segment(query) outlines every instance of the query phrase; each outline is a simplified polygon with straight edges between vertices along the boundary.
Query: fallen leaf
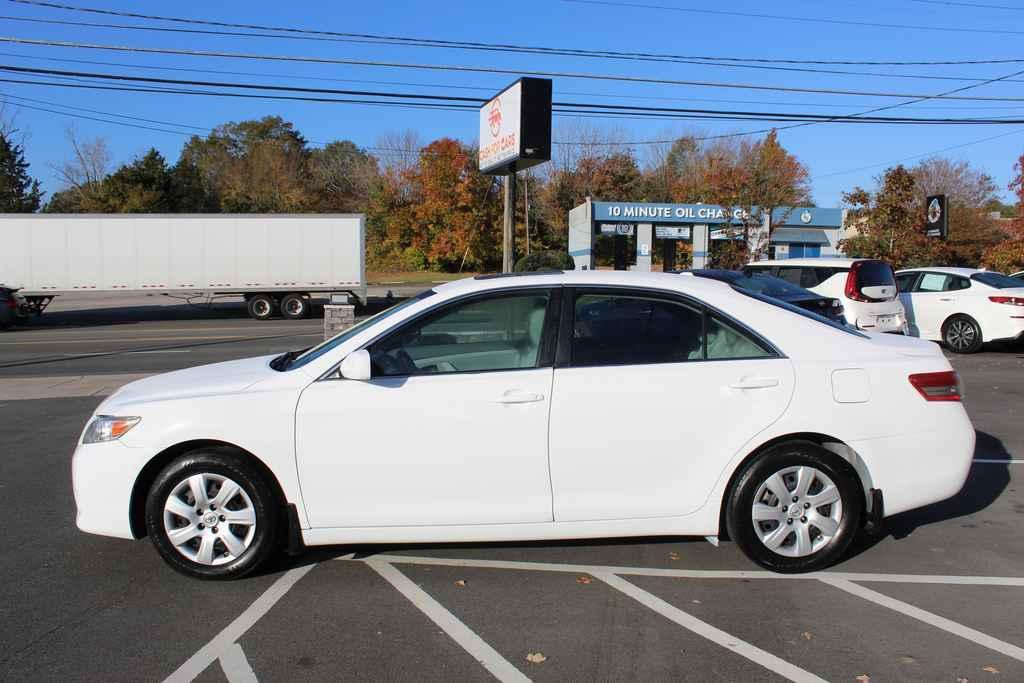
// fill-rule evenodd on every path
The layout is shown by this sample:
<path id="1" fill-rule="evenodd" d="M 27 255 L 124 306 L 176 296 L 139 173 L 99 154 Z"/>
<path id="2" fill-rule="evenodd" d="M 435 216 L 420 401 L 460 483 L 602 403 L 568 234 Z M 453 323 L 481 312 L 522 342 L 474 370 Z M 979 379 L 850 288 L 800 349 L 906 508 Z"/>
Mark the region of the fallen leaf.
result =
<path id="1" fill-rule="evenodd" d="M 547 658 L 540 652 L 526 654 L 526 659 L 529 663 L 538 664 L 545 662 Z"/>
<path id="2" fill-rule="evenodd" d="M 456 586 L 461 587 L 465 587 L 466 585 L 466 581 L 461 579 L 454 582 Z"/>
<path id="3" fill-rule="evenodd" d="M 992 674 L 997 674 L 1001 672 L 995 667 L 990 665 L 982 667 L 982 670 Z"/>
<path id="4" fill-rule="evenodd" d="M 670 551 L 669 556 L 671 560 L 678 560 L 681 558 L 680 557 L 679 553 L 675 552 L 671 552 Z"/>
<path id="5" fill-rule="evenodd" d="M 911 664 L 916 663 L 916 659 L 911 656 L 905 655 L 900 657 L 900 662 L 906 664 Z"/>
<path id="6" fill-rule="evenodd" d="M 584 585 L 592 583 L 592 578 L 588 576 L 584 575 L 576 576 L 576 582 L 579 584 L 584 584 Z"/>
<path id="7" fill-rule="evenodd" d="M 856 677 L 855 676 L 855 680 L 859 683 L 870 683 L 871 680 L 869 675 L 863 674 Z"/>
<path id="8" fill-rule="evenodd" d="M 702 601 L 697 599 L 694 599 L 690 601 L 694 604 L 702 604 Z"/>
<path id="9" fill-rule="evenodd" d="M 801 634 L 804 639 L 809 641 L 813 638 L 813 634 L 807 631 L 806 631 Z"/>

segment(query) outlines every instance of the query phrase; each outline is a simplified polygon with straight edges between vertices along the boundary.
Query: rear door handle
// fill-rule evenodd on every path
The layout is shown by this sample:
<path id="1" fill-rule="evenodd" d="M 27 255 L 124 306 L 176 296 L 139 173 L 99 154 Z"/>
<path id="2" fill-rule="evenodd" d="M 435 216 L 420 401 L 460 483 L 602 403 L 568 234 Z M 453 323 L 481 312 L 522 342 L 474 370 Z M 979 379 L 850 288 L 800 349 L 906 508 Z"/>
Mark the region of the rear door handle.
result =
<path id="1" fill-rule="evenodd" d="M 743 378 L 729 385 L 732 389 L 750 389 L 769 388 L 778 386 L 780 383 L 777 378 L 761 377 L 752 377 L 748 378 Z"/>
<path id="2" fill-rule="evenodd" d="M 517 404 L 537 402 L 544 400 L 544 395 L 538 393 L 526 392 L 518 390 L 507 390 L 496 402 L 500 404 Z"/>

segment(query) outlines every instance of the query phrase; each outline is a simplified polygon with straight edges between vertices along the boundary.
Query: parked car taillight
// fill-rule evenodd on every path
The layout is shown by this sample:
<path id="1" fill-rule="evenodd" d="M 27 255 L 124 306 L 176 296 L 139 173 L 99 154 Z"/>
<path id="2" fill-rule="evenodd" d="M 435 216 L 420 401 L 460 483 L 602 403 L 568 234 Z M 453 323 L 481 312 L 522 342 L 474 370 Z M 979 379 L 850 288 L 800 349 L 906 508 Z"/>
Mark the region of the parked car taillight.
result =
<path id="1" fill-rule="evenodd" d="M 958 375 L 954 370 L 940 372 L 922 373 L 909 375 L 908 380 L 927 401 L 961 401 L 963 394 Z"/>
<path id="2" fill-rule="evenodd" d="M 1024 298 L 1019 297 L 1001 296 L 988 296 L 989 300 L 995 303 L 1019 306 L 1024 306 Z"/>
<path id="3" fill-rule="evenodd" d="M 861 302 L 870 302 L 869 298 L 860 293 L 858 282 L 858 278 L 857 274 L 863 262 L 864 261 L 857 261 L 852 264 L 845 283 L 845 296 L 850 299 Z"/>

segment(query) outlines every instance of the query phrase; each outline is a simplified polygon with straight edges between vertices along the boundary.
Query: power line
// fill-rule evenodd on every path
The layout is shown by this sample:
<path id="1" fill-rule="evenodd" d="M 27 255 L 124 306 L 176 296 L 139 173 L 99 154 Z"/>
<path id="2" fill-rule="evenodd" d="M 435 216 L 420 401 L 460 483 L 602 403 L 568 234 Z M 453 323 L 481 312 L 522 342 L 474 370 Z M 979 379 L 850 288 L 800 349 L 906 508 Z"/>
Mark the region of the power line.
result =
<path id="1" fill-rule="evenodd" d="M 189 73 L 196 73 L 269 78 L 287 78 L 291 80 L 366 84 L 482 91 L 490 94 L 495 92 L 502 86 L 478 86 L 447 83 L 434 83 L 365 79 L 350 79 L 289 74 L 164 66 L 95 60 L 47 57 L 5 52 L 0 52 L 0 56 L 39 61 L 119 67 L 140 70 L 150 70 Z M 747 100 L 646 95 L 629 95 L 617 93 L 608 93 L 555 90 L 556 95 L 611 98 L 634 100 L 651 100 L 689 102 L 704 102 L 724 104 L 747 104 L 801 107 L 821 107 L 844 108 L 848 105 L 833 103 L 797 102 L 781 102 L 761 100 Z M 975 106 L 934 106 L 925 108 L 939 110 L 1020 110 L 1020 105 Z"/>
<path id="2" fill-rule="evenodd" d="M 805 60 L 696 55 L 677 55 L 658 53 L 588 50 L 577 48 L 555 48 L 509 44 L 460 41 L 364 33 L 351 33 L 280 26 L 259 25 L 146 14 L 126 11 L 83 7 L 39 0 L 8 0 L 13 3 L 75 12 L 197 25 L 214 26 L 310 35 L 383 41 L 393 41 L 397 44 L 426 44 L 443 47 L 523 49 L 541 51 L 571 51 L 578 55 L 645 57 L 659 58 L 768 63 L 835 65 L 966 65 L 1012 63 L 1024 63 L 1024 58 L 960 60 L 888 61 L 868 60 Z"/>
<path id="3" fill-rule="evenodd" d="M 741 12 L 726 10 L 701 9 L 662 5 L 622 2 L 614 0 L 562 0 L 571 3 L 639 9 L 649 9 L 720 16 L 726 16 L 835 25 L 840 25 L 875 28 L 979 34 L 1024 35 L 1024 31 L 999 29 L 980 29 L 961 27 L 945 27 L 921 25 L 893 24 L 887 23 L 847 20 Z M 10 0 L 14 2 L 21 2 L 24 0 Z"/>
<path id="4" fill-rule="evenodd" d="M 398 45 L 413 47 L 440 47 L 448 49 L 480 50 L 491 52 L 508 52 L 520 54 L 541 54 L 547 56 L 563 56 L 651 62 L 800 73 L 922 80 L 981 81 L 981 78 L 927 74 L 881 73 L 874 72 L 744 63 L 735 61 L 713 61 L 708 58 L 695 59 L 678 56 L 643 56 L 639 53 L 611 53 L 598 51 L 555 48 L 487 46 L 483 47 L 472 44 L 462 46 L 445 44 L 440 45 L 429 42 L 407 42 L 390 39 L 382 40 L 372 40 L 348 38 L 330 38 L 282 33 L 260 33 L 214 30 L 190 29 L 34 18 L 0 15 L 0 20 L 123 30 L 198 34 L 220 36 L 346 42 Z"/>
<path id="5" fill-rule="evenodd" d="M 407 63 L 384 61 L 284 55 L 265 55 L 224 51 L 190 50 L 135 46 L 119 46 L 63 41 L 9 37 L 0 37 L 0 42 L 29 45 L 153 54 L 166 54 L 252 60 L 351 65 L 375 67 L 534 76 L 553 78 L 558 77 L 590 80 L 675 85 L 782 92 L 792 92 L 852 96 L 906 98 L 927 98 L 932 96 L 917 94 L 761 85 L 756 84 L 682 80 L 633 76 L 597 74 L 593 73 L 545 71 L 474 66 Z M 1024 101 L 1022 97 L 979 97 L 954 96 L 937 98 L 955 100 L 1011 102 Z"/>
<path id="6" fill-rule="evenodd" d="M 632 116 L 641 115 L 669 118 L 690 118 L 692 114 L 715 119 L 737 120 L 839 122 L 904 123 L 937 124 L 989 124 L 1019 121 L 1024 123 L 1024 119 L 1009 119 L 1001 117 L 979 118 L 870 117 L 866 115 L 915 102 L 893 104 L 850 115 L 834 115 L 815 113 L 751 111 L 648 106 L 578 102 L 554 101 L 555 110 L 564 113 L 596 113 Z M 446 105 L 467 103 L 474 112 L 486 99 L 426 94 L 302 87 L 268 84 L 239 83 L 161 78 L 78 71 L 70 71 L 16 66 L 0 64 L 0 71 L 26 74 L 97 79 L 166 85 L 239 89 L 340 95 L 434 102 L 439 102 Z M 978 86 L 972 85 L 931 97 L 938 97 Z M 202 94 L 210 91 L 194 91 L 190 94 Z"/>
<path id="7" fill-rule="evenodd" d="M 966 2 L 958 2 L 947 0 L 909 0 L 912 2 L 923 4 L 941 5 L 962 7 L 1005 10 L 1024 11 L 1024 7 L 1015 6 L 997 5 Z"/>

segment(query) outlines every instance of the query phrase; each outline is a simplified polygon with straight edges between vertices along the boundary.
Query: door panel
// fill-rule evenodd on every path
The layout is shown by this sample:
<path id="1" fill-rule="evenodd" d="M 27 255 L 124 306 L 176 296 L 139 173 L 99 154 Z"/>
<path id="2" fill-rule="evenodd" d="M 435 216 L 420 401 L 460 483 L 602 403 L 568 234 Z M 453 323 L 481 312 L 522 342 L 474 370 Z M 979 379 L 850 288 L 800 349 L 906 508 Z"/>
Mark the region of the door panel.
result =
<path id="1" fill-rule="evenodd" d="M 688 514 L 702 506 L 723 469 L 744 443 L 782 416 L 793 392 L 793 373 L 789 359 L 715 361 L 605 367 L 556 368 L 555 372 L 550 434 L 552 480 L 556 521 L 569 521 L 676 516 Z"/>
<path id="2" fill-rule="evenodd" d="M 507 371 L 380 378 L 369 381 L 333 380 L 316 382 L 302 393 L 296 414 L 296 444 L 301 485 L 311 524 L 315 527 L 411 525 L 488 524 L 552 521 L 551 494 L 547 453 L 547 431 L 552 372 L 550 368 Z"/>

